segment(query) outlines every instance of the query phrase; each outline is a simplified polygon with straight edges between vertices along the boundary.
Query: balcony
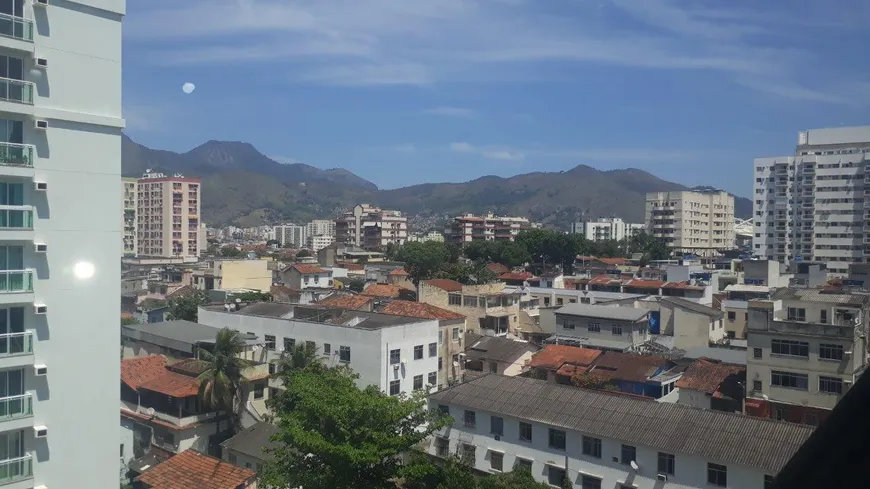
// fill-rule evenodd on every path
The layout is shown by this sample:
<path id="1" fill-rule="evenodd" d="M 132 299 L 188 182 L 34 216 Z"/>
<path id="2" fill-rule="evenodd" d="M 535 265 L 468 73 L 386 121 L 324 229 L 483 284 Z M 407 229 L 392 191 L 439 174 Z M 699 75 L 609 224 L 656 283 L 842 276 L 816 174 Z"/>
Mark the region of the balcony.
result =
<path id="1" fill-rule="evenodd" d="M 7 142 L 0 142 L 0 165 L 7 166 L 33 168 L 33 162 L 34 146 L 32 145 Z"/>
<path id="2" fill-rule="evenodd" d="M 0 399 L 0 423 L 7 421 L 18 419 L 31 417 L 33 414 L 33 397 L 29 392 L 24 394 L 4 397 Z"/>
<path id="3" fill-rule="evenodd" d="M 32 206 L 20 205 L 0 205 L 0 231 L 8 229 L 31 230 L 33 225 L 33 210 Z"/>
<path id="4" fill-rule="evenodd" d="M 5 101 L 32 105 L 34 98 L 34 83 L 27 81 L 0 77 L 0 101 Z"/>
<path id="5" fill-rule="evenodd" d="M 2 36 L 27 42 L 34 42 L 34 26 L 33 21 L 3 13 L 0 13 L 0 36 Z"/>
<path id="6" fill-rule="evenodd" d="M 0 270 L 0 295 L 22 293 L 33 293 L 33 270 Z"/>
<path id="7" fill-rule="evenodd" d="M 32 478 L 33 472 L 32 454 L 29 453 L 22 456 L 3 460 L 0 460 L 0 485 L 3 485 Z"/>

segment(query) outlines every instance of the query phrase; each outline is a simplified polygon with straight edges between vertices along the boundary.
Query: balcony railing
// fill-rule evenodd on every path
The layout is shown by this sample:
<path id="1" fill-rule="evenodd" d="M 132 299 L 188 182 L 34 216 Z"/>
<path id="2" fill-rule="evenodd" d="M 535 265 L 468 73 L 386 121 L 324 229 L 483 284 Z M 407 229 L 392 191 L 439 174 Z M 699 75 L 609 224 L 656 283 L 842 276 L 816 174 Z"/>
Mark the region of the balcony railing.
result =
<path id="1" fill-rule="evenodd" d="M 33 210 L 31 206 L 15 205 L 0 205 L 0 230 L 5 229 L 32 229 L 33 223 Z"/>
<path id="2" fill-rule="evenodd" d="M 0 294 L 9 293 L 18 293 L 33 292 L 33 270 L 2 270 L 0 273 Z"/>
<path id="3" fill-rule="evenodd" d="M 0 460 L 0 484 L 5 484 L 17 481 L 31 478 L 33 476 L 32 463 L 32 454 L 27 454 L 23 456 L 4 460 Z"/>
<path id="4" fill-rule="evenodd" d="M 3 13 L 0 13 L 0 35 L 26 41 L 33 42 L 34 38 L 34 26 L 33 21 Z"/>
<path id="5" fill-rule="evenodd" d="M 33 333 L 30 331 L 21 332 L 0 334 L 0 358 L 9 356 L 26 355 L 33 353 Z"/>
<path id="6" fill-rule="evenodd" d="M 0 100 L 29 104 L 33 104 L 34 94 L 34 83 L 27 81 L 0 77 Z"/>
<path id="7" fill-rule="evenodd" d="M 34 145 L 31 145 L 7 142 L 0 142 L 0 165 L 10 166 L 31 167 L 33 166 Z"/>
<path id="8" fill-rule="evenodd" d="M 33 412 L 33 405 L 32 394 L 26 392 L 26 394 L 11 396 L 0 398 L 0 422 L 15 419 L 32 416 Z"/>

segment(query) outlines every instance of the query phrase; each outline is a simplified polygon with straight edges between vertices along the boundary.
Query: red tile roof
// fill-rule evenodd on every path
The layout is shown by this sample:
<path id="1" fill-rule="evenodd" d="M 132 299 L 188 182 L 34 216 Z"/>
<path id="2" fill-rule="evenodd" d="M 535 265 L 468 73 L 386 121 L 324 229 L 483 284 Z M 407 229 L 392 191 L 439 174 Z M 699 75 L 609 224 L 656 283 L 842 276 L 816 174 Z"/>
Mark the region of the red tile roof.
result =
<path id="1" fill-rule="evenodd" d="M 343 294 L 341 295 L 334 295 L 317 301 L 318 305 L 354 310 L 358 310 L 373 300 L 372 296 Z"/>
<path id="2" fill-rule="evenodd" d="M 543 368 L 550 370 L 557 370 L 566 364 L 584 366 L 588 366 L 594 363 L 594 361 L 602 355 L 601 351 L 587 348 L 562 345 L 547 345 L 544 349 L 535 354 L 528 363 L 528 367 Z"/>
<path id="3" fill-rule="evenodd" d="M 725 364 L 704 358 L 701 358 L 692 363 L 684 372 L 682 378 L 675 383 L 677 388 L 694 390 L 703 392 L 709 395 L 714 395 L 719 389 L 721 385 L 729 376 L 744 373 L 746 369 L 743 367 Z"/>
<path id="4" fill-rule="evenodd" d="M 245 488 L 256 480 L 256 473 L 249 469 L 242 468 L 203 454 L 191 449 L 183 452 L 155 466 L 136 478 L 138 482 L 142 483 L 153 489 L 236 489 L 240 487 Z"/>
<path id="5" fill-rule="evenodd" d="M 168 371 L 163 375 L 150 380 L 140 385 L 140 389 L 147 390 L 178 398 L 182 398 L 194 396 L 198 395 L 199 385 L 199 381 L 194 377 L 173 372 Z"/>
<path id="6" fill-rule="evenodd" d="M 342 262 L 336 261 L 336 265 L 342 268 L 344 268 L 350 271 L 361 271 L 365 270 L 365 265 L 349 262 Z"/>
<path id="7" fill-rule="evenodd" d="M 403 269 L 394 269 L 388 274 L 391 276 L 407 276 L 410 274 Z"/>
<path id="8" fill-rule="evenodd" d="M 665 283 L 664 281 L 654 280 L 646 280 L 634 279 L 624 285 L 627 287 L 650 288 L 658 288 L 662 287 Z"/>
<path id="9" fill-rule="evenodd" d="M 400 300 L 392 300 L 379 311 L 386 314 L 427 319 L 446 320 L 454 320 L 465 319 L 464 315 L 425 303 Z"/>
<path id="10" fill-rule="evenodd" d="M 304 264 L 295 264 L 290 267 L 302 274 L 315 274 L 326 273 L 326 270 L 323 269 L 316 265 Z"/>
<path id="11" fill-rule="evenodd" d="M 425 280 L 423 283 L 433 287 L 439 288 L 445 291 L 450 292 L 458 292 L 462 290 L 462 284 L 456 281 L 448 279 L 433 279 L 429 280 Z"/>
<path id="12" fill-rule="evenodd" d="M 372 284 L 363 290 L 362 295 L 373 297 L 396 298 L 400 297 L 401 288 L 397 285 L 389 284 Z"/>
<path id="13" fill-rule="evenodd" d="M 121 361 L 121 380 L 132 389 L 138 390 L 141 385 L 167 373 L 166 367 L 167 363 L 166 358 L 161 355 L 125 359 Z"/>
<path id="14" fill-rule="evenodd" d="M 487 268 L 494 273 L 499 275 L 510 272 L 510 269 L 506 266 L 502 264 L 498 263 L 491 263 L 486 265 Z"/>
<path id="15" fill-rule="evenodd" d="M 597 258 L 597 260 L 603 263 L 610 265 L 618 266 L 623 265 L 627 265 L 628 261 L 624 258 Z"/>
<path id="16" fill-rule="evenodd" d="M 590 371 L 609 380 L 622 380 L 632 382 L 646 382 L 652 374 L 661 367 L 667 364 L 668 360 L 663 357 L 641 355 L 607 351 L 596 360 L 593 367 Z"/>
<path id="17" fill-rule="evenodd" d="M 622 281 L 618 279 L 613 278 L 606 275 L 599 275 L 589 280 L 588 285 L 622 285 Z"/>
<path id="18" fill-rule="evenodd" d="M 668 282 L 661 286 L 661 288 L 672 289 L 698 290 L 703 290 L 706 288 L 702 286 L 697 286 L 691 285 L 686 280 L 681 282 Z"/>
<path id="19" fill-rule="evenodd" d="M 534 274 L 529 272 L 515 273 L 509 273 L 511 272 L 502 274 L 498 277 L 501 280 L 511 280 L 516 281 L 523 280 L 527 280 L 535 278 Z"/>

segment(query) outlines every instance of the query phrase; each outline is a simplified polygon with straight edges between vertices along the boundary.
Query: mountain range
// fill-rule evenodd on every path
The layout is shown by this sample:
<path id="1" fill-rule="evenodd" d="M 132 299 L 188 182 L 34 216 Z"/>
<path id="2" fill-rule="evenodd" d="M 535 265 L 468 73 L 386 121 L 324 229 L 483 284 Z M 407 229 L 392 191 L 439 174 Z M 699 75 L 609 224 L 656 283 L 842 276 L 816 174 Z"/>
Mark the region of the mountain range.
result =
<path id="1" fill-rule="evenodd" d="M 457 214 L 491 212 L 498 214 L 525 216 L 552 226 L 563 227 L 584 217 L 619 217 L 629 222 L 643 222 L 646 192 L 688 190 L 687 186 L 663 180 L 647 172 L 634 168 L 604 171 L 583 165 L 562 172 L 535 172 L 508 177 L 486 176 L 463 183 L 426 183 L 397 189 L 385 190 L 345 169 L 321 169 L 302 163 L 283 164 L 268 157 L 246 142 L 209 141 L 185 153 L 153 149 L 137 143 L 125 135 L 122 144 L 122 171 L 124 176 L 139 177 L 147 170 L 169 174 L 176 173 L 202 178 L 202 217 L 209 225 L 230 224 L 250 226 L 288 221 L 305 222 L 312 219 L 333 217 L 359 203 L 368 203 L 408 213 L 418 228 L 436 224 Z M 735 196 L 735 215 L 745 219 L 752 214 L 752 201 Z"/>

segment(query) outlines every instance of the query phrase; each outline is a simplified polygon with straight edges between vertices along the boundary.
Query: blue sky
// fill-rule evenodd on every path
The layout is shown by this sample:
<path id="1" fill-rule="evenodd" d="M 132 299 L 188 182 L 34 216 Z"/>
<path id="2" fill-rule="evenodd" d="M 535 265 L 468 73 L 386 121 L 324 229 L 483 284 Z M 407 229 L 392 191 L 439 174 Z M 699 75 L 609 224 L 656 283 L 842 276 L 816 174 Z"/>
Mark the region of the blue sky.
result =
<path id="1" fill-rule="evenodd" d="M 603 169 L 636 167 L 681 184 L 719 186 L 744 197 L 751 193 L 752 158 L 792 152 L 800 129 L 870 124 L 870 69 L 865 48 L 870 44 L 870 2 L 863 0 L 388 0 L 130 0 L 125 21 L 124 106 L 130 137 L 153 148 L 185 151 L 209 139 L 248 141 L 274 159 L 303 162 L 322 168 L 344 167 L 384 188 L 439 181 L 464 181 L 482 176 L 565 170 L 582 163 Z M 197 85 L 189 96 L 180 89 L 186 81 Z"/>

